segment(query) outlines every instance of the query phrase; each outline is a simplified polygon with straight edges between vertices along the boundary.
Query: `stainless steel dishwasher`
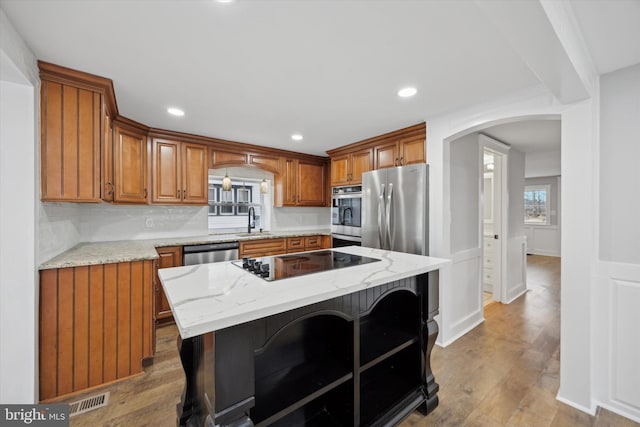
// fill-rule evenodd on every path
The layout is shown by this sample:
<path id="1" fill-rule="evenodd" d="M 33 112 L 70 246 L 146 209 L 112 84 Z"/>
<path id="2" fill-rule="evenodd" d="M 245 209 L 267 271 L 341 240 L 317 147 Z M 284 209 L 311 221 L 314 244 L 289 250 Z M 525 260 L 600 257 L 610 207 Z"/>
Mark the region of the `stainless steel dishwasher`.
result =
<path id="1" fill-rule="evenodd" d="M 183 265 L 191 265 L 227 261 L 239 259 L 239 242 L 228 242 L 224 243 L 205 244 L 185 246 L 183 248 Z"/>

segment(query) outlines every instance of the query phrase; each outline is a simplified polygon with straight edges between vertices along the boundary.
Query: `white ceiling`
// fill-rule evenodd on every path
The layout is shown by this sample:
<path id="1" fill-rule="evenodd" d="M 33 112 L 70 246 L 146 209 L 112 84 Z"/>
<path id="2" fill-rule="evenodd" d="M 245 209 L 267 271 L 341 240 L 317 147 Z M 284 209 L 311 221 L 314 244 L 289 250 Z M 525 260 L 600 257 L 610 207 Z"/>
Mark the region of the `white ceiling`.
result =
<path id="1" fill-rule="evenodd" d="M 431 116 L 541 83 L 505 37 L 488 22 L 476 2 L 470 0 L 380 1 L 264 1 L 240 0 L 226 5 L 210 0 L 118 1 L 114 0 L 0 0 L 1 7 L 39 59 L 113 79 L 120 113 L 126 117 L 155 127 L 322 155 L 326 150 L 424 121 Z M 582 28 L 593 28 L 591 9 L 606 8 L 604 0 L 584 7 L 581 0 L 576 8 Z M 396 91 L 407 84 L 417 87 L 419 93 L 412 99 L 398 99 Z M 595 58 L 599 70 L 640 59 L 633 54 L 620 59 L 613 65 Z M 186 114 L 182 119 L 167 115 L 166 108 L 172 106 L 184 109 Z M 305 136 L 302 142 L 291 141 L 290 134 L 298 132 Z M 639 1 L 631 1 L 617 13 L 627 13 Z M 637 46 L 637 38 L 625 44 Z"/>
<path id="2" fill-rule="evenodd" d="M 561 147 L 561 124 L 560 120 L 528 120 L 530 121 L 516 122 L 503 124 L 484 129 L 480 133 L 484 134 L 505 143 L 518 150 L 526 153 L 530 152 L 553 151 L 559 151 Z"/>

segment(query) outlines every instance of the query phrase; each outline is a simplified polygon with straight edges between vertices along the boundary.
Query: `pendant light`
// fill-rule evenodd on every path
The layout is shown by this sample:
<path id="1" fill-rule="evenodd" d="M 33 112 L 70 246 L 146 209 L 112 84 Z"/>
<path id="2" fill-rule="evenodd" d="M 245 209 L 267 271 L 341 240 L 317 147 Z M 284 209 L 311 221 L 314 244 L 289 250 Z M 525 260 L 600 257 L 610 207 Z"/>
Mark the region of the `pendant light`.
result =
<path id="1" fill-rule="evenodd" d="M 230 191 L 232 188 L 232 183 L 230 177 L 228 176 L 227 169 L 225 172 L 225 176 L 222 181 L 222 190 L 225 191 Z"/>
<path id="2" fill-rule="evenodd" d="M 260 184 L 260 190 L 261 194 L 267 194 L 269 190 L 269 188 L 268 183 L 264 177 L 261 183 Z"/>

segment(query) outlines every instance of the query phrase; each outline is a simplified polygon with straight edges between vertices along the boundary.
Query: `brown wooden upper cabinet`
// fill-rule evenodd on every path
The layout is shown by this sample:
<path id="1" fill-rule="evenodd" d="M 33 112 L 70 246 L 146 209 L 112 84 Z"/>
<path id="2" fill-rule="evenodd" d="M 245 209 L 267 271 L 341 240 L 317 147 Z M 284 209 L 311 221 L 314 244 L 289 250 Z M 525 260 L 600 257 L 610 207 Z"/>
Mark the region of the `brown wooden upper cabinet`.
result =
<path id="1" fill-rule="evenodd" d="M 423 163 L 426 161 L 425 150 L 425 139 L 419 136 L 412 136 L 405 138 L 400 138 L 394 141 L 387 142 L 374 147 L 375 169 L 381 169 L 390 167 L 408 165 L 416 163 Z"/>
<path id="2" fill-rule="evenodd" d="M 195 204 L 206 205 L 208 201 L 208 175 L 207 146 L 200 144 L 181 142 L 154 138 L 152 145 L 152 180 L 153 184 L 152 203 L 159 204 Z"/>
<path id="3" fill-rule="evenodd" d="M 120 203 L 125 203 L 146 204 L 148 200 L 148 177 L 147 154 L 148 146 L 147 137 L 145 133 L 132 128 L 126 127 L 116 124 L 114 127 L 113 150 L 113 180 L 112 184 L 114 188 L 113 202 Z"/>
<path id="4" fill-rule="evenodd" d="M 210 168 L 219 168 L 235 166 L 243 167 L 245 166 L 256 167 L 276 174 L 280 172 L 281 168 L 281 157 L 274 153 L 273 155 L 267 154 L 260 154 L 248 152 L 230 151 L 221 150 L 216 148 L 210 148 L 210 155 L 211 159 Z"/>
<path id="5" fill-rule="evenodd" d="M 372 149 L 366 149 L 337 156 L 331 158 L 331 186 L 337 186 L 357 184 L 362 183 L 362 174 L 373 169 Z"/>
<path id="6" fill-rule="evenodd" d="M 326 206 L 327 201 L 326 172 L 326 163 L 300 159 L 284 158 L 282 164 L 282 173 L 276 177 L 276 189 L 275 206 L 279 207 L 284 206 Z"/>
<path id="7" fill-rule="evenodd" d="M 41 95 L 41 201 L 101 202 L 100 181 L 100 167 L 102 96 L 99 92 L 73 85 L 49 80 L 42 76 Z"/>

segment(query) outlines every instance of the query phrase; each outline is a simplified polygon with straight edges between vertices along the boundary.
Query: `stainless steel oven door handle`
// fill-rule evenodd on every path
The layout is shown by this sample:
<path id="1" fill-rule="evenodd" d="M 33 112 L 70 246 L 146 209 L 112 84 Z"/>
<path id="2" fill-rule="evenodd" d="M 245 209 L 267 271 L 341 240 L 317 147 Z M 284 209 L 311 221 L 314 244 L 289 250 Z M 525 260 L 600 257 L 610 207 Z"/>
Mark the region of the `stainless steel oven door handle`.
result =
<path id="1" fill-rule="evenodd" d="M 385 206 L 384 200 L 385 186 L 386 185 L 382 184 L 380 193 L 379 197 L 378 214 L 378 233 L 379 245 L 381 249 L 385 249 L 384 246 L 384 242 L 383 223 L 382 218 L 383 210 Z"/>
<path id="2" fill-rule="evenodd" d="M 387 203 L 386 210 L 386 230 L 388 238 L 388 245 L 387 250 L 393 250 L 394 233 L 392 233 L 391 224 L 392 202 L 393 188 L 393 184 L 389 184 L 388 189 Z"/>

